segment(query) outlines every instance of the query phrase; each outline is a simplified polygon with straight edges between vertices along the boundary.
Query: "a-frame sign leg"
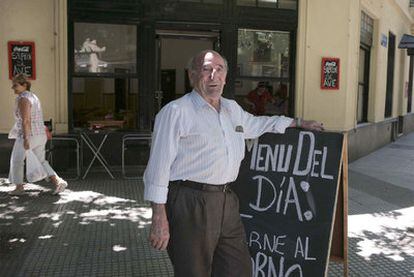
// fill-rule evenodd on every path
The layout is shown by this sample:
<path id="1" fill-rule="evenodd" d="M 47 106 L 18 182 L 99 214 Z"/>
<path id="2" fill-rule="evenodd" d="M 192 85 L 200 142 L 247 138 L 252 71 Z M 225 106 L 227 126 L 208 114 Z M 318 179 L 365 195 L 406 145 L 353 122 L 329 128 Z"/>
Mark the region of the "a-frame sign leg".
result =
<path id="1" fill-rule="evenodd" d="M 331 253 L 330 258 L 332 261 L 339 262 L 343 264 L 343 276 L 348 277 L 348 267 L 348 159 L 347 138 L 347 134 L 344 134 L 342 152 L 342 163 L 340 172 L 339 181 L 338 193 L 335 212 L 335 216 L 334 227 L 331 244 Z"/>
<path id="2" fill-rule="evenodd" d="M 343 252 L 344 257 L 343 258 L 344 277 L 348 277 L 348 268 L 349 270 L 348 263 L 348 143 L 347 134 L 344 134 L 343 149 L 343 153 L 342 174 L 342 186 L 339 188 L 342 189 L 343 197 L 343 235 L 344 233 L 343 239 L 343 243 L 344 247 Z"/>
<path id="3" fill-rule="evenodd" d="M 343 253 L 343 257 L 344 277 L 348 277 L 348 134 L 344 134 L 344 140 L 342 150 L 342 169 L 341 176 L 342 180 L 341 185 L 339 189 L 342 191 L 343 207 L 343 240 L 344 238 L 343 245 L 344 246 Z"/>

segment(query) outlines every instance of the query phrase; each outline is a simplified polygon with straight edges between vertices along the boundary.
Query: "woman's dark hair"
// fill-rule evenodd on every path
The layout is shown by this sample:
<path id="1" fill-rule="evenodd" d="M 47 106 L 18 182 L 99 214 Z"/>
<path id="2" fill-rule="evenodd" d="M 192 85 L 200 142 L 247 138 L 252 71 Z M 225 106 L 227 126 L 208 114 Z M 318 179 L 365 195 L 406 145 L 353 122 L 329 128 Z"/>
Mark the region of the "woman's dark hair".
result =
<path id="1" fill-rule="evenodd" d="M 31 82 L 28 79 L 26 75 L 22 74 L 16 74 L 13 78 L 12 82 L 15 83 L 17 83 L 23 86 L 24 85 L 26 85 L 26 89 L 30 91 L 31 86 Z"/>

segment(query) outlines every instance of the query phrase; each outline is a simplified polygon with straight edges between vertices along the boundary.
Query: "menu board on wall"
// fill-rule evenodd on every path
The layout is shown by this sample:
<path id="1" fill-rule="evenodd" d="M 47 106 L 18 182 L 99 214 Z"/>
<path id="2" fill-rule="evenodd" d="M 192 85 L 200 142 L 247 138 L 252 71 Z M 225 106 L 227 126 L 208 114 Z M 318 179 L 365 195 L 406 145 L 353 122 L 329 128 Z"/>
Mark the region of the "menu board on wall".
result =
<path id="1" fill-rule="evenodd" d="M 321 89 L 326 89 L 337 90 L 339 89 L 340 67 L 340 59 L 338 58 L 330 58 L 324 57 L 326 58 L 322 58 L 321 73 Z"/>
<path id="2" fill-rule="evenodd" d="M 9 79 L 11 79 L 17 74 L 22 74 L 26 75 L 29 79 L 33 80 L 36 79 L 35 58 L 35 46 L 34 42 L 22 41 L 9 41 L 8 44 L 9 71 Z"/>

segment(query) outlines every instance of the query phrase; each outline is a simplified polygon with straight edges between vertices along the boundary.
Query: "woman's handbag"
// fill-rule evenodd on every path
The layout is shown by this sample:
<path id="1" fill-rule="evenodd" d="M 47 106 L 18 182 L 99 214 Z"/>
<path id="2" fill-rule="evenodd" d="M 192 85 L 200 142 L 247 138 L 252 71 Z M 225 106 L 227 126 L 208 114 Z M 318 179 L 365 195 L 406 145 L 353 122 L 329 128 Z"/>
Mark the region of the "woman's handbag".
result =
<path id="1" fill-rule="evenodd" d="M 29 149 L 29 150 L 26 151 L 26 179 L 30 182 L 36 182 L 41 180 L 47 177 L 47 174 L 44 169 L 42 165 L 35 154 L 34 155 L 33 151 Z"/>
<path id="2" fill-rule="evenodd" d="M 18 136 L 18 131 L 17 124 L 14 124 L 8 135 L 8 138 L 11 139 L 16 139 Z"/>

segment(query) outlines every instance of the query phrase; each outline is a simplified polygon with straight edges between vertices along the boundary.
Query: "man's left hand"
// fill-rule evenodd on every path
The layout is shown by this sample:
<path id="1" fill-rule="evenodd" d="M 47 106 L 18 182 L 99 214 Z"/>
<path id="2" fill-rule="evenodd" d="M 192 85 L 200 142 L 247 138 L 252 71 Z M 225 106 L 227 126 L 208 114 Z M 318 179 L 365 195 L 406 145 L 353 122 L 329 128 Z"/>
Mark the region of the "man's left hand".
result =
<path id="1" fill-rule="evenodd" d="M 323 123 L 318 122 L 313 120 L 303 120 L 301 121 L 301 125 L 300 127 L 307 130 L 322 131 L 324 130 Z"/>

